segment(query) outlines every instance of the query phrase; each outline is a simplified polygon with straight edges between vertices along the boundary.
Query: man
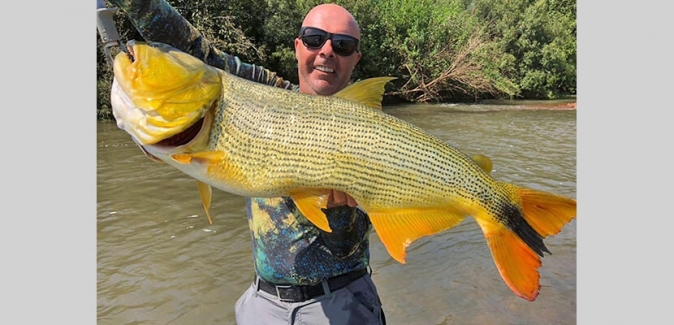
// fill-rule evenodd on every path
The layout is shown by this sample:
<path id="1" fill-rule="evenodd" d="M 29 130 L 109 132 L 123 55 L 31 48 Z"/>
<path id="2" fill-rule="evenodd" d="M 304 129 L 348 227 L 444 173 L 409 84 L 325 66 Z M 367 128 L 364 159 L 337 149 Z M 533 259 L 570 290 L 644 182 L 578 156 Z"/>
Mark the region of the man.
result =
<path id="1" fill-rule="evenodd" d="M 252 238 L 256 279 L 235 305 L 237 324 L 386 324 L 376 289 L 367 271 L 369 264 L 369 236 L 371 225 L 368 217 L 346 193 L 332 191 L 325 210 L 332 232 L 326 233 L 316 227 L 299 212 L 291 198 L 247 198 L 247 209 Z M 349 85 L 353 70 L 361 57 L 358 47 L 360 36 L 359 26 L 354 18 L 346 9 L 334 4 L 325 4 L 314 7 L 305 17 L 299 35 L 294 42 L 298 65 L 299 85 L 294 85 L 261 67 L 243 63 L 236 57 L 216 49 L 172 7 L 163 0 L 111 0 L 113 4 L 126 13 L 145 40 L 166 43 L 191 54 L 209 64 L 251 80 L 308 94 L 330 96 Z"/>

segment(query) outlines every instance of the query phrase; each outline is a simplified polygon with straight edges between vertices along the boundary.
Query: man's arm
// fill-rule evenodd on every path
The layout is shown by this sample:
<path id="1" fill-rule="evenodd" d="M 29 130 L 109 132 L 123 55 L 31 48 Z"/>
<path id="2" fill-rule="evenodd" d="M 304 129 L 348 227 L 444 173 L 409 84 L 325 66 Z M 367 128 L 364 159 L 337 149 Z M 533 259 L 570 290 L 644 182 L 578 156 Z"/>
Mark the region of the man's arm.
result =
<path id="1" fill-rule="evenodd" d="M 236 56 L 228 54 L 216 48 L 194 27 L 169 4 L 164 0 L 109 0 L 113 5 L 126 14 L 141 35 L 144 40 L 168 44 L 180 50 L 190 54 L 210 65 L 219 68 L 246 79 L 286 89 L 294 89 L 298 87 L 265 68 L 242 62 Z"/>

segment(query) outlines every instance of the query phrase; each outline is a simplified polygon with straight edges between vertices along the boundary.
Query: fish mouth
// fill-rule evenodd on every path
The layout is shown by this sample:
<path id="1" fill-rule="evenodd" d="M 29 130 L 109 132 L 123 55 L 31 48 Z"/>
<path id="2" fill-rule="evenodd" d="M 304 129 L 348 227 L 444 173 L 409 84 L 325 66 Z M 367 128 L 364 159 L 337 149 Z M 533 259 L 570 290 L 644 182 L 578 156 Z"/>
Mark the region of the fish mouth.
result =
<path id="1" fill-rule="evenodd" d="M 158 142 L 154 146 L 166 148 L 173 148 L 185 145 L 191 142 L 195 139 L 202 129 L 204 124 L 205 117 L 201 117 L 198 121 L 183 131 Z"/>
<path id="2" fill-rule="evenodd" d="M 128 58 L 130 62 L 134 62 L 135 61 L 134 48 L 135 40 L 131 40 L 125 44 L 126 51 L 122 47 L 122 52 L 117 55 L 119 56 L 124 55 Z"/>
<path id="3" fill-rule="evenodd" d="M 183 131 L 177 134 L 151 145 L 143 145 L 137 142 L 136 143 L 138 146 L 147 157 L 155 161 L 160 162 L 163 160 L 150 152 L 151 151 L 156 153 L 161 152 L 165 154 L 172 151 L 174 149 L 191 143 L 200 133 L 204 126 L 205 120 L 206 117 L 203 117 L 194 124 Z M 149 151 L 148 148 L 152 148 Z"/>

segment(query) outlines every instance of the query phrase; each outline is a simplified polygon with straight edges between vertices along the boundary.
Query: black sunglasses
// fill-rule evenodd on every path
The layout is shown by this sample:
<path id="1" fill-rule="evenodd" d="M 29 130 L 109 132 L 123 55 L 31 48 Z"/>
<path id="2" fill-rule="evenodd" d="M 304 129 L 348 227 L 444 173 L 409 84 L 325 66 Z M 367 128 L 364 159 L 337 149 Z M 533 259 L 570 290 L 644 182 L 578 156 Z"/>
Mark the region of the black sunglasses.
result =
<path id="1" fill-rule="evenodd" d="M 333 34 L 317 28 L 311 27 L 301 27 L 299 36 L 306 47 L 312 49 L 320 49 L 329 38 L 332 42 L 332 48 L 335 53 L 342 56 L 349 56 L 358 50 L 359 40 L 351 36 L 343 34 Z"/>

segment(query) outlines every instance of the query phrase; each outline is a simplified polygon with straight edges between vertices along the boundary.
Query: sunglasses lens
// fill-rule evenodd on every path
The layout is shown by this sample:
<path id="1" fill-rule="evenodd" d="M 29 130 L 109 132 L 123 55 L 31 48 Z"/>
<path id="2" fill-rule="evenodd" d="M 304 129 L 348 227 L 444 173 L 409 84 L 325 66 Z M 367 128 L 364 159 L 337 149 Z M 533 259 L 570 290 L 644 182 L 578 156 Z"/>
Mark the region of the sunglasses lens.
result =
<path id="1" fill-rule="evenodd" d="M 354 40 L 348 39 L 339 39 L 335 36 L 332 41 L 333 51 L 338 54 L 348 56 L 354 53 L 356 49 L 356 43 Z"/>
<path id="2" fill-rule="evenodd" d="M 327 35 L 313 34 L 311 35 L 306 35 L 302 36 L 302 38 L 304 45 L 310 48 L 320 48 L 325 42 L 327 38 Z"/>

